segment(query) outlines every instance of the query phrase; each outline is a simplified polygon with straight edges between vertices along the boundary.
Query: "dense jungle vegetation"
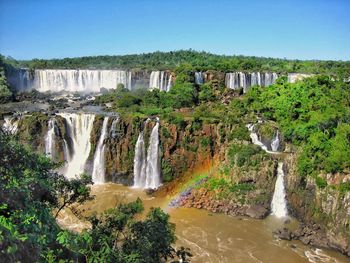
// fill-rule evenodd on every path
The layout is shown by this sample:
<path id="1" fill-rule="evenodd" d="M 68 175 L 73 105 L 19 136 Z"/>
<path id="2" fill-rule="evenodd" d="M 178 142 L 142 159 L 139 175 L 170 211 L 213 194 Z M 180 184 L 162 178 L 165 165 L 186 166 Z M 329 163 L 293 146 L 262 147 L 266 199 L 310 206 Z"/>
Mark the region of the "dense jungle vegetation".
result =
<path id="1" fill-rule="evenodd" d="M 236 55 L 232 56 L 211 54 L 204 51 L 200 52 L 192 50 L 180 50 L 169 52 L 157 52 L 135 55 L 101 56 L 92 56 L 72 58 L 54 59 L 44 60 L 46 59 L 35 59 L 27 61 L 17 61 L 12 58 L 7 58 L 7 63 L 16 67 L 24 67 L 32 69 L 75 69 L 79 68 L 86 69 L 134 69 L 159 70 L 174 70 L 179 66 L 183 64 L 188 64 L 193 70 L 198 71 L 214 70 L 223 72 L 244 71 L 270 71 L 280 73 L 296 72 L 338 75 L 342 77 L 350 77 L 350 61 L 344 61 L 298 60 L 292 60 L 277 58 L 271 58 L 247 56 Z"/>
<path id="2" fill-rule="evenodd" d="M 186 249 L 182 248 L 177 251 L 171 246 L 175 241 L 175 226 L 169 222 L 169 216 L 157 208 L 151 209 L 144 220 L 136 220 L 135 216 L 143 211 L 143 206 L 141 200 L 126 204 L 122 204 L 99 215 L 93 215 L 85 218 L 92 227 L 80 233 L 75 233 L 61 229 L 57 224 L 55 218 L 62 208 L 69 209 L 73 203 L 83 203 L 91 198 L 90 191 L 91 177 L 84 175 L 76 179 L 70 180 L 52 171 L 58 165 L 51 162 L 47 157 L 33 152 L 26 147 L 18 143 L 16 139 L 11 136 L 0 131 L 0 250 L 1 262 L 134 262 L 162 262 L 167 259 L 172 259 L 177 263 L 180 258 L 187 262 L 186 258 L 191 255 Z"/>

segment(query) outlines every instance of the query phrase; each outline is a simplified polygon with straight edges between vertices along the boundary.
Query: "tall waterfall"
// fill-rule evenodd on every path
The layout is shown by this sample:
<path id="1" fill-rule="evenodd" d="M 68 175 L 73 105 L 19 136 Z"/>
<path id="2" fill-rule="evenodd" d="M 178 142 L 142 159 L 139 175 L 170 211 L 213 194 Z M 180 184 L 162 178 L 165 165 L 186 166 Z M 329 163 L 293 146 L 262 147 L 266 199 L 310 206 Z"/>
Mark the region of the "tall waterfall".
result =
<path id="1" fill-rule="evenodd" d="M 141 131 L 138 137 L 138 139 L 135 147 L 134 166 L 134 187 L 141 188 L 145 186 L 146 163 L 145 143 L 144 140 L 144 133 L 145 132 Z"/>
<path id="2" fill-rule="evenodd" d="M 48 157 L 52 158 L 54 157 L 55 141 L 55 119 L 51 118 L 48 122 L 48 129 L 47 133 L 45 137 L 45 153 Z"/>
<path id="3" fill-rule="evenodd" d="M 161 183 L 160 176 L 160 170 L 159 147 L 159 119 L 157 119 L 157 123 L 153 128 L 150 137 L 149 142 L 149 146 L 147 152 L 147 158 L 146 155 L 144 137 L 144 131 L 141 131 L 138 138 L 135 149 L 134 166 L 134 187 L 141 188 L 147 188 L 155 189 L 159 187 Z M 149 121 L 147 119 L 146 123 Z"/>
<path id="4" fill-rule="evenodd" d="M 11 134 L 16 134 L 18 129 L 18 124 L 19 120 L 15 117 L 11 117 L 7 116 L 5 117 L 4 118 L 4 122 L 2 127 L 3 131 L 7 132 Z"/>
<path id="5" fill-rule="evenodd" d="M 195 72 L 195 84 L 196 84 L 200 85 L 204 83 L 204 73 L 202 72 Z"/>
<path id="6" fill-rule="evenodd" d="M 11 82 L 18 90 L 25 90 L 34 88 L 41 92 L 49 91 L 54 92 L 66 91 L 71 92 L 99 92 L 101 87 L 108 89 L 115 89 L 119 83 L 124 84 L 125 88 L 131 90 L 131 72 L 122 70 L 68 70 L 47 69 L 43 70 L 34 70 L 33 79 L 29 78 L 28 71 L 20 70 L 13 76 L 11 76 Z"/>
<path id="7" fill-rule="evenodd" d="M 282 217 L 286 217 L 288 214 L 286 200 L 286 196 L 284 182 L 284 176 L 285 176 L 283 168 L 283 162 L 279 162 L 278 164 L 277 175 L 277 179 L 275 184 L 275 188 L 271 204 L 272 214 L 279 218 Z"/>
<path id="8" fill-rule="evenodd" d="M 149 145 L 147 155 L 146 177 L 146 179 L 145 188 L 149 188 L 154 189 L 158 188 L 160 184 L 160 173 L 159 152 L 159 121 L 157 121 L 157 122 L 153 129 L 152 130 L 150 137 Z"/>
<path id="9" fill-rule="evenodd" d="M 280 143 L 279 132 L 278 130 L 277 130 L 274 138 L 271 143 L 271 148 L 273 152 L 277 152 L 279 148 Z"/>
<path id="10" fill-rule="evenodd" d="M 91 146 L 90 137 L 93 126 L 95 115 L 91 114 L 83 114 L 73 113 L 59 113 L 58 115 L 62 116 L 65 120 L 68 134 L 73 144 L 69 146 L 72 148 L 72 155 L 66 160 L 67 162 L 64 174 L 67 178 L 71 179 L 84 172 L 85 165 L 90 153 Z"/>
<path id="11" fill-rule="evenodd" d="M 243 88 L 244 93 L 246 93 L 249 88 L 250 87 L 255 85 L 262 86 L 268 86 L 274 84 L 278 76 L 276 73 L 263 73 L 257 72 L 249 73 L 239 72 L 235 72 L 233 73 L 226 73 L 225 80 L 226 87 L 236 90 L 236 89 Z"/>
<path id="12" fill-rule="evenodd" d="M 162 91 L 169 91 L 171 87 L 172 83 L 172 76 L 168 73 L 164 71 L 152 71 L 150 77 L 150 79 L 149 88 L 152 89 L 156 88 L 161 90 Z"/>
<path id="13" fill-rule="evenodd" d="M 104 141 L 107 136 L 107 127 L 109 118 L 105 117 L 103 121 L 103 124 L 100 137 L 99 140 L 94 157 L 93 168 L 92 179 L 94 183 L 104 183 L 105 181 L 105 155 L 104 157 L 105 149 L 105 145 Z"/>

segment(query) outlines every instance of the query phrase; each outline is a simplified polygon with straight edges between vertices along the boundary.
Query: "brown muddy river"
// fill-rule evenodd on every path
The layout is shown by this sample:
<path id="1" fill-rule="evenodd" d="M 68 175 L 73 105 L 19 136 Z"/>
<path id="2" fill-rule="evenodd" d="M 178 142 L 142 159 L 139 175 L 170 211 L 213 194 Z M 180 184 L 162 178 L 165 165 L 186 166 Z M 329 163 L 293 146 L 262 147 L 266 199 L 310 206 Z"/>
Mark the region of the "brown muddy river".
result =
<path id="1" fill-rule="evenodd" d="M 273 237 L 272 231 L 283 224 L 281 221 L 271 216 L 264 220 L 258 220 L 242 217 L 234 217 L 221 214 L 215 214 L 202 210 L 187 208 L 169 208 L 168 205 L 170 198 L 153 198 L 146 195 L 143 191 L 115 184 L 105 184 L 101 185 L 94 185 L 91 192 L 97 197 L 83 206 L 87 214 L 94 212 L 101 212 L 116 205 L 121 202 L 132 201 L 139 197 L 144 201 L 145 211 L 151 207 L 160 207 L 170 214 L 171 222 L 176 223 L 177 246 L 182 246 L 189 247 L 194 256 L 190 262 L 210 262 L 214 263 L 221 262 L 225 263 L 238 262 L 246 263 L 251 262 L 286 263 L 303 262 L 350 262 L 350 259 L 336 252 L 322 249 L 315 249 L 304 245 L 297 241 L 290 242 L 288 241 L 278 240 Z M 74 217 L 65 212 L 59 218 L 60 224 L 72 230 L 79 230 L 87 226 Z"/>

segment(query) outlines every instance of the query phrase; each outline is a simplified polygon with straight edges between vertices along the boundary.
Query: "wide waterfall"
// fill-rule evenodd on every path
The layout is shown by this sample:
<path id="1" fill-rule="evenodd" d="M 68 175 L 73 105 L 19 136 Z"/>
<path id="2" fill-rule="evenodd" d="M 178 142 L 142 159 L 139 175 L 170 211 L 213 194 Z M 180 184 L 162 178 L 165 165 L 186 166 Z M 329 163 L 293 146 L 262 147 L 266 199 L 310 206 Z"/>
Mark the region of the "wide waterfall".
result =
<path id="1" fill-rule="evenodd" d="M 202 72 L 195 72 L 195 76 L 194 74 L 195 80 L 195 84 L 202 85 L 204 82 L 204 73 Z"/>
<path id="2" fill-rule="evenodd" d="M 11 117 L 7 116 L 5 117 L 4 118 L 4 122 L 2 127 L 3 131 L 7 132 L 11 134 L 16 134 L 18 129 L 18 124 L 19 120 L 15 117 Z"/>
<path id="3" fill-rule="evenodd" d="M 141 188 L 147 188 L 155 189 L 159 187 L 161 183 L 160 176 L 160 171 L 159 148 L 159 119 L 157 119 L 157 123 L 153 128 L 150 137 L 149 142 L 149 146 L 147 152 L 147 158 L 146 156 L 144 136 L 144 131 L 140 132 L 135 148 L 134 167 L 134 187 Z M 149 122 L 149 118 L 145 123 L 145 125 Z"/>
<path id="4" fill-rule="evenodd" d="M 288 214 L 286 200 L 286 196 L 284 182 L 284 176 L 285 176 L 283 168 L 283 162 L 279 162 L 278 164 L 277 175 L 277 179 L 275 184 L 275 188 L 271 204 L 272 214 L 273 215 L 280 218 L 281 217 L 286 217 Z"/>
<path id="5" fill-rule="evenodd" d="M 51 118 L 48 122 L 48 129 L 47 133 L 45 137 L 45 153 L 48 157 L 52 158 L 54 157 L 55 143 L 55 119 Z"/>
<path id="6" fill-rule="evenodd" d="M 162 91 L 169 91 L 171 87 L 172 83 L 172 75 L 164 71 L 152 71 L 150 77 L 150 79 L 149 88 L 152 89 L 156 88 L 161 90 Z"/>
<path id="7" fill-rule="evenodd" d="M 91 147 L 90 137 L 93 126 L 93 123 L 95 118 L 95 114 L 90 114 L 80 113 L 82 114 L 74 113 L 59 113 L 58 115 L 62 116 L 65 120 L 68 134 L 71 140 L 72 145 L 67 146 L 72 148 L 72 155 L 66 160 L 67 162 L 64 173 L 65 176 L 70 179 L 74 178 L 84 172 L 86 162 L 89 156 Z"/>
<path id="8" fill-rule="evenodd" d="M 23 70 L 19 70 L 16 78 L 15 76 L 11 77 L 13 86 L 20 90 L 36 89 L 41 92 L 47 92 L 45 91 L 56 92 L 64 91 L 71 92 L 99 92 L 100 88 L 115 89 L 118 84 L 123 84 L 127 89 L 131 90 L 131 72 L 122 70 L 70 70 L 46 69 L 44 70 L 35 70 L 32 79 L 29 78 L 29 74 Z"/>
<path id="9" fill-rule="evenodd" d="M 94 183 L 104 183 L 105 181 L 105 155 L 104 157 L 105 149 L 105 145 L 104 140 L 106 139 L 107 135 L 107 127 L 109 118 L 105 117 L 103 121 L 103 123 L 101 133 L 99 140 L 94 157 L 93 168 L 92 179 Z"/>
<path id="10" fill-rule="evenodd" d="M 256 85 L 265 87 L 274 84 L 278 76 L 276 73 L 263 73 L 257 72 L 249 73 L 239 72 L 235 72 L 233 73 L 226 73 L 225 80 L 225 84 L 228 88 L 236 90 L 236 89 L 243 88 L 243 92 L 246 93 L 249 88 L 250 87 Z"/>

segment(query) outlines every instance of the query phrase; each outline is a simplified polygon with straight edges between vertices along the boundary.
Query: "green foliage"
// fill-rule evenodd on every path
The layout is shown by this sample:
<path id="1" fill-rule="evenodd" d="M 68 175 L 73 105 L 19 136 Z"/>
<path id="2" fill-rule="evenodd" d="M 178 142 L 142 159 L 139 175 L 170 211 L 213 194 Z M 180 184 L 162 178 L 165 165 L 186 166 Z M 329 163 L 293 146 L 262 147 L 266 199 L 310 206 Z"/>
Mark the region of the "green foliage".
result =
<path id="1" fill-rule="evenodd" d="M 244 125 L 240 125 L 240 126 L 235 127 L 232 131 L 229 136 L 230 140 L 236 139 L 238 140 L 242 140 L 249 141 L 250 139 L 249 131 L 248 130 Z"/>
<path id="2" fill-rule="evenodd" d="M 234 165 L 236 164 L 239 167 L 243 167 L 241 166 L 253 164 L 253 158 L 256 154 L 261 153 L 261 149 L 258 146 L 249 144 L 247 145 L 236 144 L 232 144 L 228 152 L 228 157 L 231 164 Z"/>
<path id="3" fill-rule="evenodd" d="M 162 172 L 162 176 L 163 182 L 169 182 L 173 180 L 173 171 L 172 167 L 170 163 L 164 159 L 162 159 L 161 168 Z"/>
<path id="4" fill-rule="evenodd" d="M 212 191 L 214 190 L 223 189 L 227 190 L 232 193 L 243 193 L 251 191 L 255 189 L 255 185 L 248 183 L 233 183 L 228 181 L 223 178 L 217 178 L 213 177 L 215 178 L 211 178 L 205 183 L 204 187 Z"/>
<path id="5" fill-rule="evenodd" d="M 327 185 L 327 181 L 321 177 L 317 176 L 315 179 L 316 185 L 320 188 L 325 188 Z"/>
<path id="6" fill-rule="evenodd" d="M 349 182 L 341 183 L 339 185 L 339 192 L 342 194 L 344 194 L 350 191 L 350 182 L 348 181 Z"/>
<path id="7" fill-rule="evenodd" d="M 66 68 L 70 69 L 83 68 L 116 69 L 114 68 L 159 70 L 174 70 L 178 74 L 186 73 L 184 80 L 181 76 L 181 81 L 188 80 L 189 72 L 198 71 L 215 70 L 224 72 L 241 71 L 271 71 L 280 73 L 293 72 L 328 74 L 336 74 L 344 77 L 350 75 L 350 62 L 332 61 L 321 61 L 311 60 L 307 61 L 279 59 L 259 57 L 237 56 L 228 56 L 211 54 L 206 52 L 198 52 L 191 50 L 183 50 L 167 52 L 155 52 L 146 54 L 117 56 L 101 56 L 45 60 L 39 59 L 34 59 L 30 61 L 17 61 L 6 59 L 7 62 L 17 66 L 31 68 Z"/>
<path id="8" fill-rule="evenodd" d="M 327 173 L 344 172 L 350 170 L 350 150 L 348 146 L 350 142 L 350 84 L 342 81 L 333 80 L 329 77 L 325 76 L 317 76 L 293 84 L 283 81 L 279 81 L 274 85 L 264 88 L 255 87 L 250 89 L 245 99 L 247 106 L 267 119 L 277 121 L 285 139 L 293 144 L 301 146 L 303 150 L 299 156 L 298 161 L 298 170 L 301 176 L 316 175 L 323 171 Z"/>
<path id="9" fill-rule="evenodd" d="M 4 103 L 12 100 L 12 93 L 7 82 L 6 76 L 5 75 L 3 58 L 0 54 L 0 103 Z"/>

